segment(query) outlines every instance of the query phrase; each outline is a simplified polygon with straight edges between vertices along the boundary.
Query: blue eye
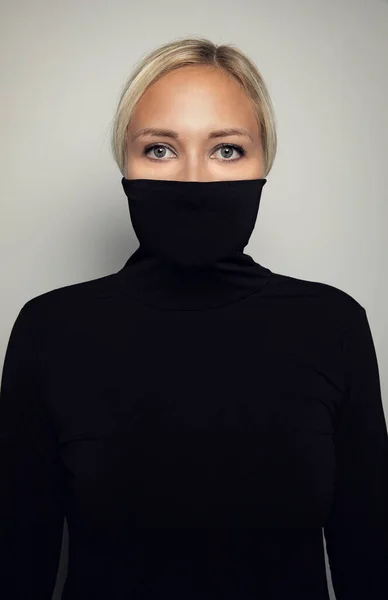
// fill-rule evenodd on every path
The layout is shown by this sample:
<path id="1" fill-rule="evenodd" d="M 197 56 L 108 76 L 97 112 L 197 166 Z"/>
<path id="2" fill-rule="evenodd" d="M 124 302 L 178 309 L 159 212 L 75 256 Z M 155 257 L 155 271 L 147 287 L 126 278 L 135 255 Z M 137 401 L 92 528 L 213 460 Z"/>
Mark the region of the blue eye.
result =
<path id="1" fill-rule="evenodd" d="M 150 146 L 145 147 L 144 153 L 147 157 L 150 151 L 157 148 L 158 149 L 170 150 L 171 153 L 171 151 L 168 147 L 162 144 L 154 144 Z M 148 157 L 152 160 L 155 160 L 160 162 L 160 160 L 164 160 L 164 156 L 158 158 L 152 157 Z"/>
<path id="2" fill-rule="evenodd" d="M 215 150 L 222 150 L 225 148 L 233 148 L 231 149 L 236 150 L 240 153 L 240 157 L 231 159 L 227 158 L 221 158 L 220 160 L 226 161 L 227 162 L 231 162 L 237 160 L 238 160 L 243 156 L 245 155 L 245 151 L 243 147 L 238 145 L 232 144 L 227 144 L 225 143 L 220 146 Z"/>
<path id="3" fill-rule="evenodd" d="M 224 162 L 233 162 L 240 159 L 241 157 L 245 155 L 245 150 L 242 146 L 233 144 L 224 143 L 217 147 L 214 151 L 222 150 L 225 148 L 230 148 L 239 152 L 240 156 L 236 158 L 220 158 L 218 159 Z M 164 161 L 166 160 L 165 156 L 159 156 L 159 158 L 148 156 L 151 151 L 155 149 L 166 150 L 173 152 L 169 147 L 165 145 L 160 143 L 156 143 L 148 146 L 144 149 L 144 153 L 150 160 L 159 161 Z"/>

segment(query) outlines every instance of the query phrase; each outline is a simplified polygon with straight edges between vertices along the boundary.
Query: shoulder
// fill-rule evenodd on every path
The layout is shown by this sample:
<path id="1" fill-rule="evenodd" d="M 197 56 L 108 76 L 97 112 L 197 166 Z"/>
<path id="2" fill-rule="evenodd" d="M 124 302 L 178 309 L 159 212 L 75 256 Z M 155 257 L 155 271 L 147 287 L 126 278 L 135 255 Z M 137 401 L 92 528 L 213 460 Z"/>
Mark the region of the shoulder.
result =
<path id="1" fill-rule="evenodd" d="M 356 321 L 364 318 L 365 309 L 356 297 L 339 287 L 325 281 L 303 279 L 280 273 L 273 273 L 271 280 L 271 285 L 267 286 L 266 294 L 270 296 L 273 300 L 277 299 L 282 305 L 286 312 L 292 311 L 308 315 L 326 317 L 332 321 L 334 320 L 340 329 L 346 328 Z"/>
<path id="2" fill-rule="evenodd" d="M 37 323 L 41 325 L 44 323 L 48 324 L 54 319 L 59 319 L 62 317 L 67 319 L 81 315 L 93 310 L 98 300 L 113 296 L 115 287 L 112 284 L 114 274 L 110 274 L 98 278 L 67 285 L 52 289 L 27 299 L 21 308 L 17 318 L 27 324 Z"/>

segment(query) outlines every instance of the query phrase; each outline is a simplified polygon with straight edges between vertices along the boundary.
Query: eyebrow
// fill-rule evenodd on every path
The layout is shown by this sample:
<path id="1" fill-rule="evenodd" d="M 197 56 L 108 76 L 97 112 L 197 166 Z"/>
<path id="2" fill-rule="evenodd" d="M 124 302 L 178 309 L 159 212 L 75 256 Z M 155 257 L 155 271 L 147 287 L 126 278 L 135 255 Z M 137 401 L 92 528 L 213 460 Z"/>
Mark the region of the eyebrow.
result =
<path id="1" fill-rule="evenodd" d="M 132 142 L 136 139 L 141 136 L 169 137 L 175 139 L 179 139 L 179 134 L 176 132 L 168 129 L 152 128 L 143 128 L 136 132 L 131 138 Z M 236 128 L 225 128 L 227 129 L 215 130 L 210 132 L 207 139 L 210 139 L 235 135 L 240 136 L 244 136 L 249 137 L 254 143 L 254 139 L 246 129 Z"/>

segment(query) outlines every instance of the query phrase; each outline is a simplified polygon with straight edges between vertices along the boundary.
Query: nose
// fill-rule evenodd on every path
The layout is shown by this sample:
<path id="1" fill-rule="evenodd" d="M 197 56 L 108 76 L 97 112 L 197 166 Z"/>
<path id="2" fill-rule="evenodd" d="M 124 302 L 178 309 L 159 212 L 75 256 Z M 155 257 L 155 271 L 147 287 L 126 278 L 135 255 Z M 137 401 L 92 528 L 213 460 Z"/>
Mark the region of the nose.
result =
<path id="1" fill-rule="evenodd" d="M 201 181 L 205 182 L 214 180 L 215 177 L 211 170 L 210 166 L 206 160 L 202 160 L 201 157 L 196 154 L 191 154 L 190 156 L 186 156 L 180 165 L 178 176 L 180 180 L 185 181 Z"/>
<path id="2" fill-rule="evenodd" d="M 212 174 L 208 168 L 196 166 L 191 164 L 187 164 L 182 170 L 179 175 L 179 179 L 183 181 L 196 181 L 201 182 L 211 181 L 215 179 L 214 174 Z"/>

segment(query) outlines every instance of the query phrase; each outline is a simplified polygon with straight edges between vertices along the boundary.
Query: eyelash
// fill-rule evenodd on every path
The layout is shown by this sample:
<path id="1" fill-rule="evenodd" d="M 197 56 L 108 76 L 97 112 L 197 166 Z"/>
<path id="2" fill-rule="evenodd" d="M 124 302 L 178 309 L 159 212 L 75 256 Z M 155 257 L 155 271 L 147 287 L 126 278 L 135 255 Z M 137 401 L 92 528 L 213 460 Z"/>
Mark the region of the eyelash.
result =
<path id="1" fill-rule="evenodd" d="M 216 151 L 224 147 L 230 147 L 240 152 L 241 156 L 237 158 L 231 159 L 218 159 L 224 162 L 234 162 L 239 160 L 245 155 L 246 151 L 244 147 L 239 145 L 228 143 L 223 143 L 213 150 Z M 173 152 L 173 150 L 166 145 L 161 143 L 155 143 L 144 148 L 144 154 L 147 155 L 153 148 L 160 147 L 164 147 L 168 149 Z M 166 160 L 165 158 L 157 159 L 159 158 L 153 158 L 148 156 L 149 159 L 156 162 L 162 162 Z"/>

